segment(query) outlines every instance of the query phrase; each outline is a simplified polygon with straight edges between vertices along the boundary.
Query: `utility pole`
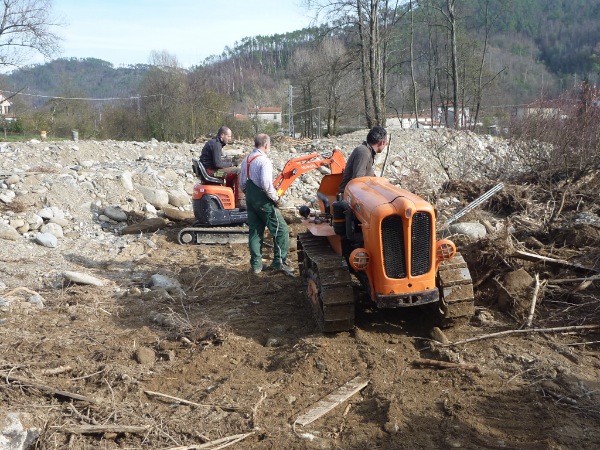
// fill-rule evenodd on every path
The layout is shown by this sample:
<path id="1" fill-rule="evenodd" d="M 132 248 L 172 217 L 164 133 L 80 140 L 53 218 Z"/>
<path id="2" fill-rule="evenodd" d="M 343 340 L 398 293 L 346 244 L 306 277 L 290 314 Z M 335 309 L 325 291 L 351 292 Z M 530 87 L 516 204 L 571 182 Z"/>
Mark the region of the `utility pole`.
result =
<path id="1" fill-rule="evenodd" d="M 289 116 L 288 120 L 289 130 L 289 134 L 290 138 L 295 136 L 293 118 L 293 86 L 289 85 Z"/>
<path id="2" fill-rule="evenodd" d="M 317 114 L 318 120 L 318 139 L 322 138 L 321 137 L 321 106 L 317 107 L 318 115 Z"/>

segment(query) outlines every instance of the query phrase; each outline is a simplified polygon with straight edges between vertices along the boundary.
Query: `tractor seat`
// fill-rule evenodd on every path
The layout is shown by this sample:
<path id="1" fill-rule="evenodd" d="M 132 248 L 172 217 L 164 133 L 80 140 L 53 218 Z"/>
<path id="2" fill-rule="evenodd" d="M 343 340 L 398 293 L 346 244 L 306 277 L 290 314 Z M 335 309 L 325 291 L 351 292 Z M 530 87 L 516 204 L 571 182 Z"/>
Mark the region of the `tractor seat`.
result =
<path id="1" fill-rule="evenodd" d="M 192 159 L 192 169 L 194 174 L 205 184 L 210 184 L 223 185 L 225 184 L 225 180 L 221 178 L 214 177 L 208 174 L 207 170 L 200 161 L 196 159 Z"/>

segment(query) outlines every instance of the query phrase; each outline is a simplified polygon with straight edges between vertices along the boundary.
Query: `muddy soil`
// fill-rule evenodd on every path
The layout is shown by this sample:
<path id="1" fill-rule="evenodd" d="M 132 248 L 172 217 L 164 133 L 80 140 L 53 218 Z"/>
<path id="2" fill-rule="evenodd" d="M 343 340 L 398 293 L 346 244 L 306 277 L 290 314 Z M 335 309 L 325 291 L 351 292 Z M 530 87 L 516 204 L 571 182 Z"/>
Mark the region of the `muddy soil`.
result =
<path id="1" fill-rule="evenodd" d="M 430 339 L 431 324 L 425 312 L 359 311 L 354 331 L 328 335 L 321 334 L 303 297 L 300 279 L 277 273 L 249 274 L 245 245 L 183 246 L 175 243 L 176 229 L 154 235 L 156 250 L 132 268 L 127 248 L 114 260 L 88 260 L 88 267 L 115 283 L 106 287 L 67 285 L 61 292 L 38 292 L 47 301 L 44 310 L 12 310 L 0 326 L 3 382 L 0 386 L 1 407 L 27 414 L 29 425 L 41 431 L 34 449 L 223 448 L 218 445 L 200 446 L 212 442 L 229 443 L 232 436 L 239 439 L 231 448 L 258 449 L 435 449 L 439 448 L 498 449 L 596 449 L 600 443 L 600 363 L 597 347 L 598 335 L 590 332 L 517 334 L 446 347 Z M 450 343 L 519 327 L 514 317 L 495 309 L 493 288 L 483 284 L 478 291 L 476 318 L 461 328 L 443 330 Z M 366 387 L 304 428 L 294 422 L 318 401 L 358 376 L 369 382 Z M 183 291 L 179 293 L 147 288 L 143 281 L 158 272 L 180 281 Z M 438 368 L 419 364 L 423 359 L 462 363 L 458 368 Z M 465 248 L 467 259 L 475 263 L 485 250 Z M 115 284 L 122 294 L 115 296 Z"/>
<path id="2" fill-rule="evenodd" d="M 525 183 L 511 182 L 489 202 L 461 219 L 485 224 L 490 235 L 478 242 L 452 235 L 469 266 L 475 286 L 476 314 L 469 323 L 433 335 L 429 312 L 359 309 L 353 331 L 322 335 L 303 296 L 301 279 L 277 273 L 250 274 L 246 245 L 179 245 L 175 236 L 186 224 L 173 222 L 165 229 L 112 246 L 90 240 L 87 254 L 77 251 L 86 235 L 62 238 L 59 257 L 30 243 L 2 243 L 0 273 L 7 282 L 0 296 L 10 302 L 0 302 L 0 429 L 6 430 L 8 414 L 18 413 L 20 427 L 30 432 L 31 448 L 40 449 L 305 449 L 518 449 L 537 450 L 596 449 L 600 447 L 600 333 L 596 327 L 600 324 L 600 212 L 596 199 L 599 186 L 597 173 L 583 191 L 571 187 L 558 215 L 549 191 Z M 367 385 L 305 426 L 298 420 L 320 401 L 358 377 Z M 102 286 L 66 284 L 57 287 L 50 274 L 65 265 L 107 281 Z M 457 182 L 441 194 L 466 205 L 492 185 Z M 159 273 L 180 284 L 174 288 L 151 287 L 150 278 Z M 530 332 L 526 326 L 537 274 L 540 281 Z M 514 255 L 520 250 L 553 259 L 530 262 Z M 301 226 L 291 219 L 292 244 Z M 40 309 L 30 301 L 37 293 L 44 304 Z M 298 257 L 293 250 L 289 258 L 295 266 Z"/>

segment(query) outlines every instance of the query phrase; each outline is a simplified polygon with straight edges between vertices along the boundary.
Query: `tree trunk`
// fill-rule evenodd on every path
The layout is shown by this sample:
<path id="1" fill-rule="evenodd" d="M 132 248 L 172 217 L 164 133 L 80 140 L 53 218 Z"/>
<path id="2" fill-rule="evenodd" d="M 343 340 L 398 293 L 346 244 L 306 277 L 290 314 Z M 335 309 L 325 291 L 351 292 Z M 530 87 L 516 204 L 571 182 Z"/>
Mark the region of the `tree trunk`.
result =
<path id="1" fill-rule="evenodd" d="M 479 68 L 478 78 L 478 82 L 476 90 L 475 99 L 475 112 L 473 122 L 473 129 L 476 128 L 480 111 L 482 101 L 483 91 L 483 74 L 485 62 L 488 41 L 490 32 L 493 21 L 494 20 L 490 21 L 489 14 L 489 2 L 486 0 L 485 7 L 485 35 L 482 52 L 481 61 Z"/>
<path id="2" fill-rule="evenodd" d="M 372 110 L 369 91 L 370 80 L 368 66 L 369 68 L 369 60 L 367 56 L 368 46 L 369 48 L 363 22 L 364 16 L 360 0 L 356 0 L 357 8 L 359 37 L 361 57 L 361 69 L 363 93 L 365 108 L 365 118 L 367 123 L 367 127 L 370 128 L 374 125 L 373 121 Z"/>
<path id="3" fill-rule="evenodd" d="M 381 82 L 381 74 L 379 33 L 378 0 L 371 0 L 371 6 L 369 22 L 369 63 L 371 83 L 370 90 L 373 102 L 373 107 L 375 119 L 375 125 L 381 125 L 382 121 L 381 114 L 381 100 L 380 96 Z"/>
<path id="4" fill-rule="evenodd" d="M 428 60 L 429 94 L 429 102 L 431 123 L 432 129 L 434 126 L 434 121 L 436 117 L 435 96 L 438 84 L 437 85 L 438 77 L 438 68 L 437 70 L 438 62 L 437 49 L 435 48 L 434 41 L 433 30 L 435 30 L 434 24 L 432 24 L 430 16 L 428 12 L 427 16 L 428 36 L 428 45 L 429 51 Z"/>
<path id="5" fill-rule="evenodd" d="M 459 124 L 459 120 L 460 114 L 458 108 L 458 95 L 459 89 L 458 66 L 457 44 L 456 31 L 455 0 L 447 0 L 448 16 L 449 20 L 451 47 L 451 76 L 453 84 L 453 101 L 454 115 L 453 120 L 454 128 L 458 130 Z"/>
<path id="6" fill-rule="evenodd" d="M 414 65 L 414 16 L 413 5 L 412 0 L 409 1 L 409 6 L 411 14 L 410 37 L 410 64 L 412 84 L 413 94 L 413 101 L 415 121 L 416 128 L 419 128 L 418 117 L 419 119 L 418 110 L 417 85 L 415 76 Z"/>

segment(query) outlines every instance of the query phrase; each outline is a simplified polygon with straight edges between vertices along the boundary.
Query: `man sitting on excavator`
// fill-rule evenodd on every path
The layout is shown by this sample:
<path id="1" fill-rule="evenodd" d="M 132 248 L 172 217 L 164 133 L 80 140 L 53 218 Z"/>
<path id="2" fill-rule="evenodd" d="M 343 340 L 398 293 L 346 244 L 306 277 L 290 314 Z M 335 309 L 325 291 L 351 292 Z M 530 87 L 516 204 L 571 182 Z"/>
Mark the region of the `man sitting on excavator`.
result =
<path id="1" fill-rule="evenodd" d="M 206 170 L 209 175 L 224 178 L 226 186 L 232 188 L 236 202 L 236 206 L 245 209 L 245 197 L 239 188 L 239 169 L 232 160 L 223 157 L 222 149 L 231 142 L 232 136 L 231 130 L 225 126 L 221 126 L 218 131 L 215 137 L 206 142 L 201 152 L 199 160 Z"/>

